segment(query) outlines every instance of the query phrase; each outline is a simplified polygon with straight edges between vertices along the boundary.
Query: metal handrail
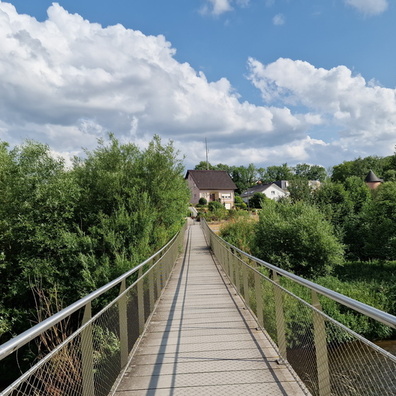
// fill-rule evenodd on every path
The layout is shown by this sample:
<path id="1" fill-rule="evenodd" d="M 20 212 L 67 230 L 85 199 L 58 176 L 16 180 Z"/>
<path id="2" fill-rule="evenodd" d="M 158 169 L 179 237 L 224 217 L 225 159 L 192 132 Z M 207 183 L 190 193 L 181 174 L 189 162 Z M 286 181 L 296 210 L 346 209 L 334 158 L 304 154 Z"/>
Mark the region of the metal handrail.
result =
<path id="1" fill-rule="evenodd" d="M 225 241 L 213 232 L 203 219 L 202 223 L 207 241 L 225 275 L 243 300 L 245 305 L 255 316 L 259 328 L 266 332 L 278 351 L 280 363 L 291 366 L 302 380 L 312 395 L 319 396 L 362 394 L 391 396 L 395 394 L 396 366 L 396 357 L 341 323 L 334 317 L 327 315 L 321 304 L 319 294 L 339 303 L 391 327 L 395 329 L 396 317 L 364 304 L 288 272 L 246 253 Z M 294 287 L 281 282 L 281 277 L 288 278 L 293 284 L 300 285 L 311 291 L 311 300 L 302 298 L 297 295 Z M 270 274 L 263 273 L 259 268 L 267 268 Z"/>
<path id="2" fill-rule="evenodd" d="M 0 345 L 0 361 L 38 336 L 64 319 L 85 306 L 104 293 L 134 274 L 169 247 L 177 238 L 180 232 L 180 230 L 168 243 L 153 255 L 137 266 L 110 282 L 70 305 L 57 313 L 37 324 L 19 335 Z"/>
<path id="3" fill-rule="evenodd" d="M 374 319 L 386 325 L 396 329 L 396 316 L 390 314 L 339 293 L 296 275 L 255 257 L 245 252 L 229 243 L 220 237 L 212 231 L 203 218 L 202 221 L 212 235 L 217 238 L 229 248 L 235 251 L 249 259 L 254 261 L 262 266 L 267 268 L 308 288 L 339 303 Z"/>

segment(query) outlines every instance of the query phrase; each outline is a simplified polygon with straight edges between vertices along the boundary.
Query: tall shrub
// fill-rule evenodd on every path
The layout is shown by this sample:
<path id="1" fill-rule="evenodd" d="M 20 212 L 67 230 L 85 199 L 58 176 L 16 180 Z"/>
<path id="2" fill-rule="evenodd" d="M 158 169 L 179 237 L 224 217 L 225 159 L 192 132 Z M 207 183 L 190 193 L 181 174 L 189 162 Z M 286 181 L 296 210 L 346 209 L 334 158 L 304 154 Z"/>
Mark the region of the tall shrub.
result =
<path id="1" fill-rule="evenodd" d="M 291 204 L 282 202 L 269 205 L 261 212 L 259 221 L 256 226 L 254 242 L 253 254 L 262 259 L 301 276 L 311 278 L 330 273 L 333 266 L 343 262 L 343 246 L 335 235 L 333 227 L 324 217 L 317 208 L 301 202 Z"/>

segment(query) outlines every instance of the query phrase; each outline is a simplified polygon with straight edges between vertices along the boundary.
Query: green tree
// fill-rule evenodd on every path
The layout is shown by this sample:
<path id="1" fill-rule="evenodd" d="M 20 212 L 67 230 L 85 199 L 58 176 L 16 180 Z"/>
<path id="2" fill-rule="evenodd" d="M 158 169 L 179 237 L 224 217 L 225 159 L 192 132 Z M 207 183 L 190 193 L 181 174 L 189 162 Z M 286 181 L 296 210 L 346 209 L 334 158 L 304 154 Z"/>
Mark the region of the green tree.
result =
<path id="1" fill-rule="evenodd" d="M 361 240 L 361 249 L 359 252 L 359 257 L 366 260 L 369 259 L 395 260 L 396 256 L 396 182 L 386 182 L 379 186 L 373 193 L 373 199 L 364 206 L 359 220 L 359 226 L 355 232 Z"/>
<path id="2" fill-rule="evenodd" d="M 265 201 L 269 199 L 264 194 L 260 192 L 256 192 L 249 200 L 249 206 L 250 208 L 254 208 L 261 209 Z"/>
<path id="3" fill-rule="evenodd" d="M 358 158 L 352 161 L 345 161 L 341 164 L 334 166 L 331 178 L 331 180 L 335 182 L 339 182 L 343 183 L 348 177 L 354 176 L 358 177 L 363 180 L 366 177 L 370 170 L 373 170 L 375 174 L 379 177 L 386 171 L 392 168 L 392 157 L 387 157 L 370 156 L 363 158 Z"/>
<path id="4" fill-rule="evenodd" d="M 297 164 L 293 169 L 296 177 L 308 180 L 317 180 L 323 182 L 324 182 L 327 176 L 327 173 L 324 167 L 316 165 L 311 165 L 304 163 L 302 164 Z"/>
<path id="5" fill-rule="evenodd" d="M 200 161 L 198 165 L 196 165 L 194 169 L 197 170 L 215 170 L 215 167 L 208 162 L 204 161 Z"/>
<path id="6" fill-rule="evenodd" d="M 239 194 L 247 189 L 253 185 L 254 185 L 257 180 L 257 172 L 255 167 L 252 163 L 247 166 L 248 167 L 242 166 L 232 168 L 232 173 L 231 177 L 237 187 L 237 193 Z"/>
<path id="7" fill-rule="evenodd" d="M 333 226 L 328 222 L 317 208 L 301 202 L 293 204 L 283 203 L 275 203 L 266 206 L 265 210 L 260 215 L 260 219 L 255 229 L 255 234 L 253 254 L 262 259 L 301 276 L 312 278 L 330 273 L 333 266 L 343 263 L 343 246 L 335 235 Z"/>
<path id="8" fill-rule="evenodd" d="M 290 179 L 288 190 L 290 194 L 290 198 L 292 202 L 294 202 L 303 201 L 308 203 L 312 201 L 312 191 L 311 187 L 310 187 L 307 179 L 301 178 L 296 178 L 296 177 L 291 180 Z"/>
<path id="9" fill-rule="evenodd" d="M 371 201 L 372 196 L 369 189 L 366 185 L 364 181 L 360 178 L 356 176 L 352 176 L 347 178 L 343 184 L 348 196 L 350 201 L 352 202 L 353 206 L 354 213 L 360 213 L 364 205 L 370 201 Z"/>
<path id="10" fill-rule="evenodd" d="M 343 184 L 339 183 L 334 183 L 329 181 L 329 182 L 324 183 L 317 190 L 313 191 L 313 201 L 325 216 L 337 229 L 337 231 L 342 233 L 345 221 L 354 211 L 353 207 L 354 207 L 353 203 Z"/>
<path id="11" fill-rule="evenodd" d="M 164 244 L 182 226 L 190 194 L 183 177 L 184 169 L 172 142 L 164 146 L 156 135 L 144 151 L 132 144 L 120 144 L 112 135 L 107 142 L 100 141 L 97 149 L 86 153 L 85 159 L 76 159 L 71 170 L 65 169 L 63 160 L 54 158 L 51 154 L 48 146 L 33 142 L 29 142 L 12 150 L 5 144 L 0 145 L 0 185 L 2 192 L 0 199 L 0 311 L 4 313 L 0 328 L 19 333 L 27 326 L 34 310 L 33 290 L 39 290 L 49 297 L 56 290 L 67 305 L 134 266 Z"/>
<path id="12" fill-rule="evenodd" d="M 66 171 L 62 160 L 53 158 L 48 146 L 33 142 L 28 142 L 22 146 L 16 148 L 6 153 L 4 144 L 1 151 L 2 191 L 0 199 L 0 279 L 0 310 L 4 310 L 11 323 L 12 332 L 23 331 L 28 323 L 27 315 L 35 307 L 31 288 L 41 288 L 49 291 L 61 283 L 64 298 L 69 299 L 78 295 L 85 283 L 79 263 L 81 254 L 90 244 L 79 231 L 75 224 L 76 208 L 81 197 L 81 191 L 72 174 Z"/>
<path id="13" fill-rule="evenodd" d="M 234 168 L 235 168 L 234 166 L 230 166 L 225 164 L 220 163 L 214 166 L 214 170 L 225 171 L 229 174 L 230 177 L 232 177 L 232 173 Z"/>
<path id="14" fill-rule="evenodd" d="M 262 182 L 265 183 L 269 183 L 282 180 L 289 180 L 293 178 L 293 172 L 291 168 L 286 164 L 288 163 L 285 163 L 280 166 L 270 166 L 265 169 L 261 168 L 260 169 L 260 177 Z"/>

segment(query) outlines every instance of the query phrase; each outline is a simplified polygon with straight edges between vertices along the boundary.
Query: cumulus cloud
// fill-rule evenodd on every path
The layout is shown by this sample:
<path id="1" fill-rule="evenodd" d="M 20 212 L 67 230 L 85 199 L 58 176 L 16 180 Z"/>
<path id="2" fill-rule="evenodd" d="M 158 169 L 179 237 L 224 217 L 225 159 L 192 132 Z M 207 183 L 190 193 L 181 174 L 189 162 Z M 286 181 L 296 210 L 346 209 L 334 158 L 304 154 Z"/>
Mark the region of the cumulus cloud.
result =
<path id="1" fill-rule="evenodd" d="M 239 165 L 254 161 L 257 165 L 264 164 L 307 162 L 322 164 L 335 163 L 332 153 L 352 153 L 354 149 L 368 147 L 374 138 L 379 147 L 384 148 L 393 139 L 395 122 L 395 92 L 378 86 L 375 82 L 367 84 L 362 77 L 353 75 L 347 68 L 341 66 L 331 70 L 317 69 L 308 63 L 281 59 L 267 66 L 254 59 L 249 59 L 250 79 L 261 92 L 265 103 L 261 106 L 242 101 L 226 78 L 208 82 L 204 74 L 193 69 L 189 64 L 176 62 L 175 50 L 163 36 L 148 36 L 120 25 L 103 27 L 71 14 L 55 3 L 48 10 L 48 19 L 42 23 L 27 15 L 20 15 L 11 4 L 0 1 L 0 137 L 14 146 L 29 138 L 49 144 L 55 153 L 82 153 L 82 148 L 93 149 L 98 139 L 112 131 L 120 140 L 145 145 L 155 133 L 166 139 L 172 139 L 181 152 L 187 155 L 186 166 L 192 166 L 204 159 L 204 136 L 208 138 L 211 162 Z M 375 153 L 382 154 L 376 146 Z M 332 133 L 335 127 L 339 135 Z"/>
<path id="2" fill-rule="evenodd" d="M 361 75 L 354 75 L 346 66 L 339 66 L 328 70 L 321 68 L 317 68 L 307 62 L 284 59 L 279 59 L 271 64 L 265 65 L 254 59 L 249 59 L 250 80 L 260 91 L 265 102 L 283 102 L 286 106 L 301 107 L 306 108 L 308 112 L 319 114 L 323 126 L 336 128 L 340 139 L 337 144 L 351 151 L 356 150 L 362 153 L 371 151 L 375 141 L 377 154 L 390 154 L 389 149 L 394 147 L 396 136 L 396 90 L 382 87 L 366 81 Z"/>
<path id="3" fill-rule="evenodd" d="M 356 9 L 363 14 L 371 16 L 372 15 L 377 15 L 383 13 L 388 7 L 388 1 L 386 0 L 344 0 L 347 5 L 351 6 Z"/>
<path id="4" fill-rule="evenodd" d="M 171 138 L 183 149 L 192 147 L 190 143 L 202 141 L 204 132 L 210 137 L 214 149 L 228 145 L 241 149 L 241 140 L 245 145 L 273 147 L 283 145 L 292 140 L 305 138 L 307 129 L 316 122 L 314 118 L 292 113 L 288 108 L 257 106 L 246 102 L 242 103 L 227 78 L 209 83 L 203 73 L 198 73 L 187 63 L 181 64 L 174 59 L 175 51 L 163 36 L 147 36 L 138 31 L 127 29 L 120 25 L 105 27 L 91 23 L 80 16 L 71 14 L 55 3 L 48 10 L 48 19 L 42 23 L 27 15 L 19 15 L 11 4 L 0 2 L 0 91 L 0 137 L 14 145 L 26 137 L 49 143 L 55 152 L 76 152 L 80 147 L 93 148 L 97 140 L 111 130 L 121 139 L 142 143 L 150 139 L 155 132 L 166 138 Z"/>

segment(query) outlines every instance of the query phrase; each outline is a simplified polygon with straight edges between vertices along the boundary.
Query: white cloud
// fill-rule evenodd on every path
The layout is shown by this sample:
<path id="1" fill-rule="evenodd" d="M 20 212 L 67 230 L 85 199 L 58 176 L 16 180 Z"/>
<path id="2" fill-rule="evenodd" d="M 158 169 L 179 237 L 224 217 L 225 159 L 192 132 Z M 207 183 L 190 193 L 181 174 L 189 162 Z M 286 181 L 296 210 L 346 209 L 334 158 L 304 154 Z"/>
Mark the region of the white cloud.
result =
<path id="1" fill-rule="evenodd" d="M 205 0 L 205 5 L 201 9 L 202 14 L 211 14 L 217 16 L 230 11 L 234 9 L 233 5 L 241 7 L 246 7 L 250 4 L 250 0 Z"/>
<path id="2" fill-rule="evenodd" d="M 360 12 L 366 15 L 377 15 L 383 13 L 388 7 L 388 1 L 386 0 L 344 0 L 346 4 L 355 8 Z"/>
<path id="3" fill-rule="evenodd" d="M 282 14 L 278 14 L 273 17 L 273 24 L 277 26 L 280 26 L 285 24 L 285 16 Z"/>
<path id="4" fill-rule="evenodd" d="M 26 15 L 19 15 L 12 5 L 0 1 L 0 91 L 0 136 L 14 145 L 25 138 L 35 139 L 49 144 L 55 152 L 75 152 L 83 147 L 90 148 L 94 147 L 98 138 L 112 130 L 121 139 L 131 139 L 136 142 L 146 142 L 155 132 L 166 138 L 171 138 L 190 151 L 187 142 L 202 140 L 203 133 L 210 135 L 214 147 L 224 147 L 225 143 L 239 148 L 242 135 L 246 146 L 275 146 L 307 136 L 305 130 L 315 123 L 308 118 L 294 114 L 287 108 L 257 106 L 246 102 L 242 103 L 226 78 L 209 83 L 203 73 L 197 73 L 188 63 L 180 64 L 174 58 L 175 51 L 163 36 L 145 36 L 142 32 L 126 29 L 120 25 L 103 28 L 99 25 L 90 23 L 79 16 L 70 14 L 56 3 L 48 9 L 48 20 L 41 22 Z"/>
<path id="5" fill-rule="evenodd" d="M 304 107 L 310 112 L 322 115 L 319 120 L 323 125 L 337 129 L 343 146 L 353 150 L 359 149 L 361 153 L 369 152 L 375 148 L 377 155 L 384 153 L 390 154 L 396 140 L 396 90 L 378 86 L 371 82 L 367 83 L 361 75 L 354 75 L 346 66 L 339 66 L 329 70 L 316 68 L 307 62 L 284 59 L 279 59 L 273 63 L 265 65 L 253 59 L 249 59 L 250 77 L 253 83 L 261 92 L 263 99 L 267 102 L 282 102 L 286 105 Z"/>
<path id="6" fill-rule="evenodd" d="M 111 130 L 121 141 L 130 141 L 143 146 L 157 133 L 165 139 L 172 139 L 181 152 L 187 155 L 187 166 L 192 166 L 204 159 L 203 138 L 208 137 L 211 162 L 239 165 L 254 162 L 268 165 L 303 161 L 322 164 L 337 163 L 333 153 L 348 155 L 360 149 L 359 155 L 369 149 L 380 155 L 394 146 L 395 126 L 395 91 L 380 87 L 373 81 L 368 85 L 361 76 L 353 76 L 347 68 L 341 66 L 332 70 L 318 69 L 308 63 L 282 59 L 266 66 L 251 58 L 249 62 L 252 83 L 261 91 L 266 104 L 261 106 L 242 101 L 226 78 L 212 82 L 208 81 L 203 73 L 198 73 L 187 63 L 181 64 L 174 59 L 175 51 L 163 36 L 148 36 L 120 25 L 104 28 L 69 13 L 56 3 L 48 9 L 48 20 L 40 22 L 30 16 L 18 14 L 12 5 L 0 1 L 0 138 L 15 146 L 27 138 L 47 143 L 55 153 L 81 153 L 83 148 L 93 149 L 98 139 Z M 333 134 L 336 128 L 340 135 Z M 374 138 L 376 147 L 371 146 Z"/>

